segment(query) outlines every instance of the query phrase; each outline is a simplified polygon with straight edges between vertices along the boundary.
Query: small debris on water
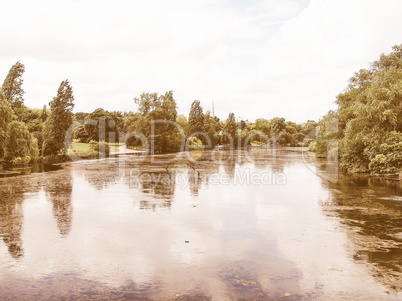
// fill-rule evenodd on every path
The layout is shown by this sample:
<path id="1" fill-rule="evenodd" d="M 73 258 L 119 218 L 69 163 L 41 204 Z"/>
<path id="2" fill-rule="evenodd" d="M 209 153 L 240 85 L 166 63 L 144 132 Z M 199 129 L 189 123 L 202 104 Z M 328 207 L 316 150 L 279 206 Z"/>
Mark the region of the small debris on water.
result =
<path id="1" fill-rule="evenodd" d="M 189 240 L 185 240 L 185 243 L 189 243 Z"/>

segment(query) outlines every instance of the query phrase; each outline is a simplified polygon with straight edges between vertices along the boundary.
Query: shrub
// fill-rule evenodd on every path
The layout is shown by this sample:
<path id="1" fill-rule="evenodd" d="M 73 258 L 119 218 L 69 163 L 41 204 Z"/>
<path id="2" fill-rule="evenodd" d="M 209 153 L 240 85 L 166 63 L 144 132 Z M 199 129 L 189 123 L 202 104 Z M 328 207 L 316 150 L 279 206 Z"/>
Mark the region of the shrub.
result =
<path id="1" fill-rule="evenodd" d="M 110 153 L 110 144 L 104 141 L 99 142 L 97 141 L 91 140 L 89 144 L 89 146 L 90 150 L 96 152 L 101 155 L 104 156 L 108 157 Z"/>
<path id="2" fill-rule="evenodd" d="M 198 138 L 194 136 L 192 137 L 190 137 L 187 141 L 187 146 L 188 150 L 201 150 L 203 149 L 203 145 L 201 140 Z"/>
<path id="3" fill-rule="evenodd" d="M 23 157 L 17 157 L 10 161 L 10 162 L 12 166 L 26 166 L 30 163 L 31 159 L 31 157 L 27 156 Z"/>

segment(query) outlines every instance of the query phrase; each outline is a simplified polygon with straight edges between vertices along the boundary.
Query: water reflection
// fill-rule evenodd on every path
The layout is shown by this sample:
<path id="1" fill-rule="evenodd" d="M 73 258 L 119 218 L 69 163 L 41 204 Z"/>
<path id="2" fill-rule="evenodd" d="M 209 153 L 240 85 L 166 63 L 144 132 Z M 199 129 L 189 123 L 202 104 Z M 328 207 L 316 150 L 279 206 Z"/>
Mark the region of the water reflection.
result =
<path id="1" fill-rule="evenodd" d="M 155 197 L 155 198 L 170 199 L 174 196 L 175 188 L 175 173 L 172 171 L 156 171 L 151 169 L 146 172 L 139 172 L 138 178 L 133 178 L 134 181 L 139 181 L 140 185 L 140 191 L 146 194 L 149 194 Z"/>
<path id="2" fill-rule="evenodd" d="M 70 169 L 68 169 L 63 173 L 54 173 L 51 177 L 47 177 L 46 184 L 43 186 L 48 198 L 52 204 L 52 211 L 57 223 L 57 226 L 61 235 L 65 238 L 69 233 L 72 226 L 73 210 L 72 201 L 71 197 L 73 188 L 73 181 Z"/>
<path id="3" fill-rule="evenodd" d="M 24 214 L 23 213 L 23 201 L 27 193 L 33 193 L 40 190 L 40 182 L 36 179 L 29 181 L 24 177 L 19 177 L 16 185 L 12 178 L 3 178 L 0 184 L 0 236 L 6 245 L 9 253 L 14 259 L 20 258 L 24 255 L 24 251 L 22 238 Z"/>
<path id="4" fill-rule="evenodd" d="M 21 236 L 23 227 L 23 216 L 22 207 L 23 193 L 12 187 L 6 186 L 7 187 L 2 186 L 0 192 L 0 235 L 6 245 L 11 256 L 16 259 L 21 257 L 24 253 L 23 249 Z"/>
<path id="5" fill-rule="evenodd" d="M 34 173 L 40 173 L 49 171 L 60 170 L 62 167 L 59 165 L 49 164 L 37 163 L 36 163 L 31 166 L 26 167 L 22 167 L 10 168 L 5 170 L 1 169 L 0 172 L 0 178 L 13 177 L 20 175 L 28 175 Z"/>
<path id="6" fill-rule="evenodd" d="M 207 188 L 209 184 L 211 175 L 219 173 L 219 168 L 220 166 L 219 162 L 215 162 L 207 160 L 199 160 L 195 162 L 187 163 L 187 171 L 186 175 L 188 178 L 188 184 L 191 196 L 198 196 L 199 190 L 203 188 Z M 220 164 L 225 164 L 224 162 Z"/>
<path id="7" fill-rule="evenodd" d="M 342 223 L 346 229 L 351 240 L 354 244 L 353 257 L 357 262 L 366 263 L 374 276 L 392 290 L 402 291 L 402 284 L 400 280 L 402 276 L 402 205 L 400 201 L 402 200 L 402 188 L 399 182 L 369 178 L 362 176 L 346 176 L 342 175 L 337 183 L 326 183 L 331 189 L 331 198 L 329 202 L 325 204 L 325 209 L 329 214 L 334 213 L 340 218 Z"/>
<path id="8" fill-rule="evenodd" d="M 119 169 L 116 168 L 115 162 L 104 161 L 100 161 L 92 164 L 86 164 L 82 165 L 80 171 L 85 174 L 85 179 L 90 185 L 99 190 L 107 189 L 109 186 L 114 184 L 118 180 L 120 176 Z"/>
<path id="9" fill-rule="evenodd" d="M 248 159 L 244 152 L 205 152 L 196 158 L 185 158 L 168 163 L 139 162 L 138 158 L 73 162 L 64 166 L 62 170 L 10 179 L 0 179 L 0 231 L 1 235 L 0 252 L 13 256 L 0 256 L 0 299 L 18 299 L 23 294 L 28 299 L 78 299 L 227 300 L 241 299 L 248 300 L 323 300 L 344 297 L 360 300 L 386 298 L 383 289 L 360 263 L 364 263 L 377 268 L 376 272 L 383 275 L 381 282 L 397 292 L 402 289 L 394 285 L 400 270 L 400 206 L 401 191 L 392 186 L 383 186 L 364 180 L 345 178 L 336 183 L 324 183 L 303 164 L 300 152 L 291 149 L 273 150 L 252 150 Z M 238 173 L 258 176 L 271 170 L 286 174 L 286 185 L 237 183 Z M 217 177 L 224 175 L 227 182 L 212 181 Z M 351 251 L 346 246 L 351 242 L 359 247 Z M 340 222 L 345 229 L 339 229 Z"/>

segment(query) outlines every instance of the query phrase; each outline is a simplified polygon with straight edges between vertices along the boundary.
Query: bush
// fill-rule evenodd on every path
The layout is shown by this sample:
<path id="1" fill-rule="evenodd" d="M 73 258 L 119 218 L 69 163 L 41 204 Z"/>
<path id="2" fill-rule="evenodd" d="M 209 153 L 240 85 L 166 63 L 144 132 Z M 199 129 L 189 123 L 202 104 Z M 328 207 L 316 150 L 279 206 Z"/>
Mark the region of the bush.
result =
<path id="1" fill-rule="evenodd" d="M 110 144 L 104 141 L 99 142 L 97 141 L 91 140 L 89 144 L 89 146 L 90 150 L 96 152 L 101 155 L 107 157 L 109 156 L 110 152 Z"/>
<path id="2" fill-rule="evenodd" d="M 402 133 L 392 132 L 387 138 L 384 143 L 380 145 L 378 153 L 369 163 L 369 169 L 371 173 L 400 173 L 402 170 Z"/>
<path id="3" fill-rule="evenodd" d="M 312 152 L 316 152 L 317 142 L 315 141 L 313 141 L 309 143 L 308 147 L 308 151 Z"/>
<path id="4" fill-rule="evenodd" d="M 31 157 L 27 156 L 26 156 L 22 158 L 21 157 L 17 157 L 10 161 L 10 162 L 12 166 L 26 166 L 30 163 L 31 159 Z"/>
<path id="5" fill-rule="evenodd" d="M 187 141 L 187 149 L 190 150 L 201 150 L 203 149 L 203 145 L 201 140 L 198 138 L 194 136 L 192 137 L 190 137 Z"/>

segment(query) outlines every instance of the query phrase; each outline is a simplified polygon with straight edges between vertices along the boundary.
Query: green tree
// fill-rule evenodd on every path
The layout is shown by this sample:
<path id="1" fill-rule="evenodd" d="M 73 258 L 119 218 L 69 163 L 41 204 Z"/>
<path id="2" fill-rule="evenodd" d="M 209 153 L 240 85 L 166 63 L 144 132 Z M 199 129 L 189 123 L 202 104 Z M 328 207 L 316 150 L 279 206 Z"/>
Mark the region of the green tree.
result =
<path id="1" fill-rule="evenodd" d="M 8 102 L 5 97 L 3 93 L 0 90 L 0 159 L 4 157 L 6 152 L 6 142 L 9 136 L 9 132 L 10 124 L 13 119 L 13 113 L 11 109 L 8 104 Z"/>
<path id="2" fill-rule="evenodd" d="M 44 105 L 42 110 L 40 118 L 43 123 L 47 120 L 48 116 L 47 109 L 46 105 Z"/>
<path id="3" fill-rule="evenodd" d="M 208 136 L 210 144 L 211 144 L 210 147 L 213 148 L 217 145 L 218 141 L 217 130 L 218 127 L 216 119 L 211 116 L 210 111 L 207 111 L 204 115 L 204 127 L 203 132 Z"/>
<path id="4" fill-rule="evenodd" d="M 237 129 L 238 131 L 235 115 L 234 113 L 229 113 L 229 114 L 224 127 L 224 134 L 225 132 L 228 136 L 225 135 L 221 138 L 223 138 L 222 143 L 230 143 L 231 141 L 235 144 L 232 146 L 236 146 L 237 144 Z"/>
<path id="5" fill-rule="evenodd" d="M 204 118 L 203 109 L 200 104 L 200 100 L 194 100 L 192 103 L 189 114 L 188 122 L 189 124 L 189 135 L 191 135 L 194 133 L 199 132 L 203 132 L 204 130 Z M 205 138 L 204 136 L 200 135 L 196 135 L 196 137 L 200 139 L 204 142 Z"/>
<path id="6" fill-rule="evenodd" d="M 402 133 L 393 131 L 388 136 L 386 140 L 379 146 L 377 154 L 370 160 L 369 166 L 369 170 L 374 173 L 398 173 L 402 171 Z"/>
<path id="7" fill-rule="evenodd" d="M 180 150 L 182 145 L 180 130 L 176 127 L 177 109 L 176 102 L 173 97 L 173 92 L 169 91 L 163 95 L 159 95 L 156 93 L 142 93 L 139 98 L 134 98 L 135 103 L 139 106 L 138 110 L 140 114 L 141 118 L 138 130 L 147 137 L 148 146 L 151 147 L 151 152 L 160 153 L 176 152 Z"/>
<path id="8" fill-rule="evenodd" d="M 1 89 L 5 97 L 8 101 L 11 108 L 16 116 L 17 116 L 18 120 L 22 121 L 25 109 L 23 96 L 25 92 L 22 87 L 23 81 L 22 77 L 25 70 L 25 66 L 18 61 L 17 63 L 12 66 L 9 72 L 2 85 Z"/>
<path id="9" fill-rule="evenodd" d="M 109 116 L 113 123 L 109 124 L 111 133 L 114 132 L 115 140 L 117 142 L 119 142 L 119 139 L 124 137 L 119 137 L 120 133 L 124 131 L 124 116 L 123 112 L 119 111 L 111 111 L 110 113 L 109 111 Z M 109 142 L 111 143 L 113 142 L 110 136 Z"/>
<path id="10" fill-rule="evenodd" d="M 84 121 L 85 119 L 89 114 L 89 113 L 82 112 L 78 112 L 74 114 L 74 119 L 77 121 Z"/>
<path id="11" fill-rule="evenodd" d="M 179 126 L 180 126 L 184 133 L 185 137 L 188 137 L 189 133 L 189 124 L 186 116 L 182 114 L 180 114 L 179 116 L 178 114 L 176 121 Z"/>
<path id="12" fill-rule="evenodd" d="M 128 146 L 132 146 L 137 147 L 142 146 L 142 142 L 139 136 L 134 133 L 137 132 L 142 132 L 143 128 L 141 123 L 143 119 L 141 114 L 137 112 L 130 112 L 124 116 L 123 119 L 123 130 L 126 135 L 124 143 L 125 142 Z"/>
<path id="13" fill-rule="evenodd" d="M 99 108 L 88 114 L 85 118 L 85 123 L 84 127 L 85 131 L 88 136 L 88 142 L 92 140 L 95 141 L 104 141 L 113 143 L 117 141 L 118 137 L 118 129 L 116 125 L 116 121 L 117 117 L 101 108 Z"/>
<path id="14" fill-rule="evenodd" d="M 72 87 L 67 80 L 61 82 L 57 94 L 49 104 L 51 112 L 45 127 L 45 139 L 43 149 L 45 155 L 65 154 L 68 147 L 65 143 L 65 138 L 67 131 L 72 124 L 73 120 L 73 115 L 72 111 L 74 106 L 74 99 Z"/>
<path id="15" fill-rule="evenodd" d="M 282 146 L 286 145 L 286 127 L 285 118 L 282 118 L 276 117 L 270 120 L 270 122 L 271 127 L 270 128 L 270 138 L 273 146 L 279 145 Z"/>
<path id="16" fill-rule="evenodd" d="M 382 54 L 379 59 L 371 64 L 370 68 L 360 70 L 350 79 L 347 89 L 338 95 L 336 101 L 338 108 L 336 115 L 339 121 L 338 133 L 332 136 L 325 133 L 315 140 L 314 147 L 318 156 L 327 156 L 331 153 L 325 149 L 330 139 L 339 139 L 340 168 L 348 172 L 401 172 L 400 159 L 400 134 L 402 130 L 402 45 L 392 47 L 393 51 L 389 54 Z M 322 133 L 325 119 L 319 123 L 320 131 Z"/>
<path id="17" fill-rule="evenodd" d="M 10 162 L 16 158 L 25 159 L 25 163 L 29 163 L 31 159 L 35 160 L 38 156 L 39 152 L 38 148 L 37 141 L 28 130 L 27 126 L 22 122 L 21 122 L 15 120 L 10 123 L 9 134 L 6 141 L 6 161 Z"/>

